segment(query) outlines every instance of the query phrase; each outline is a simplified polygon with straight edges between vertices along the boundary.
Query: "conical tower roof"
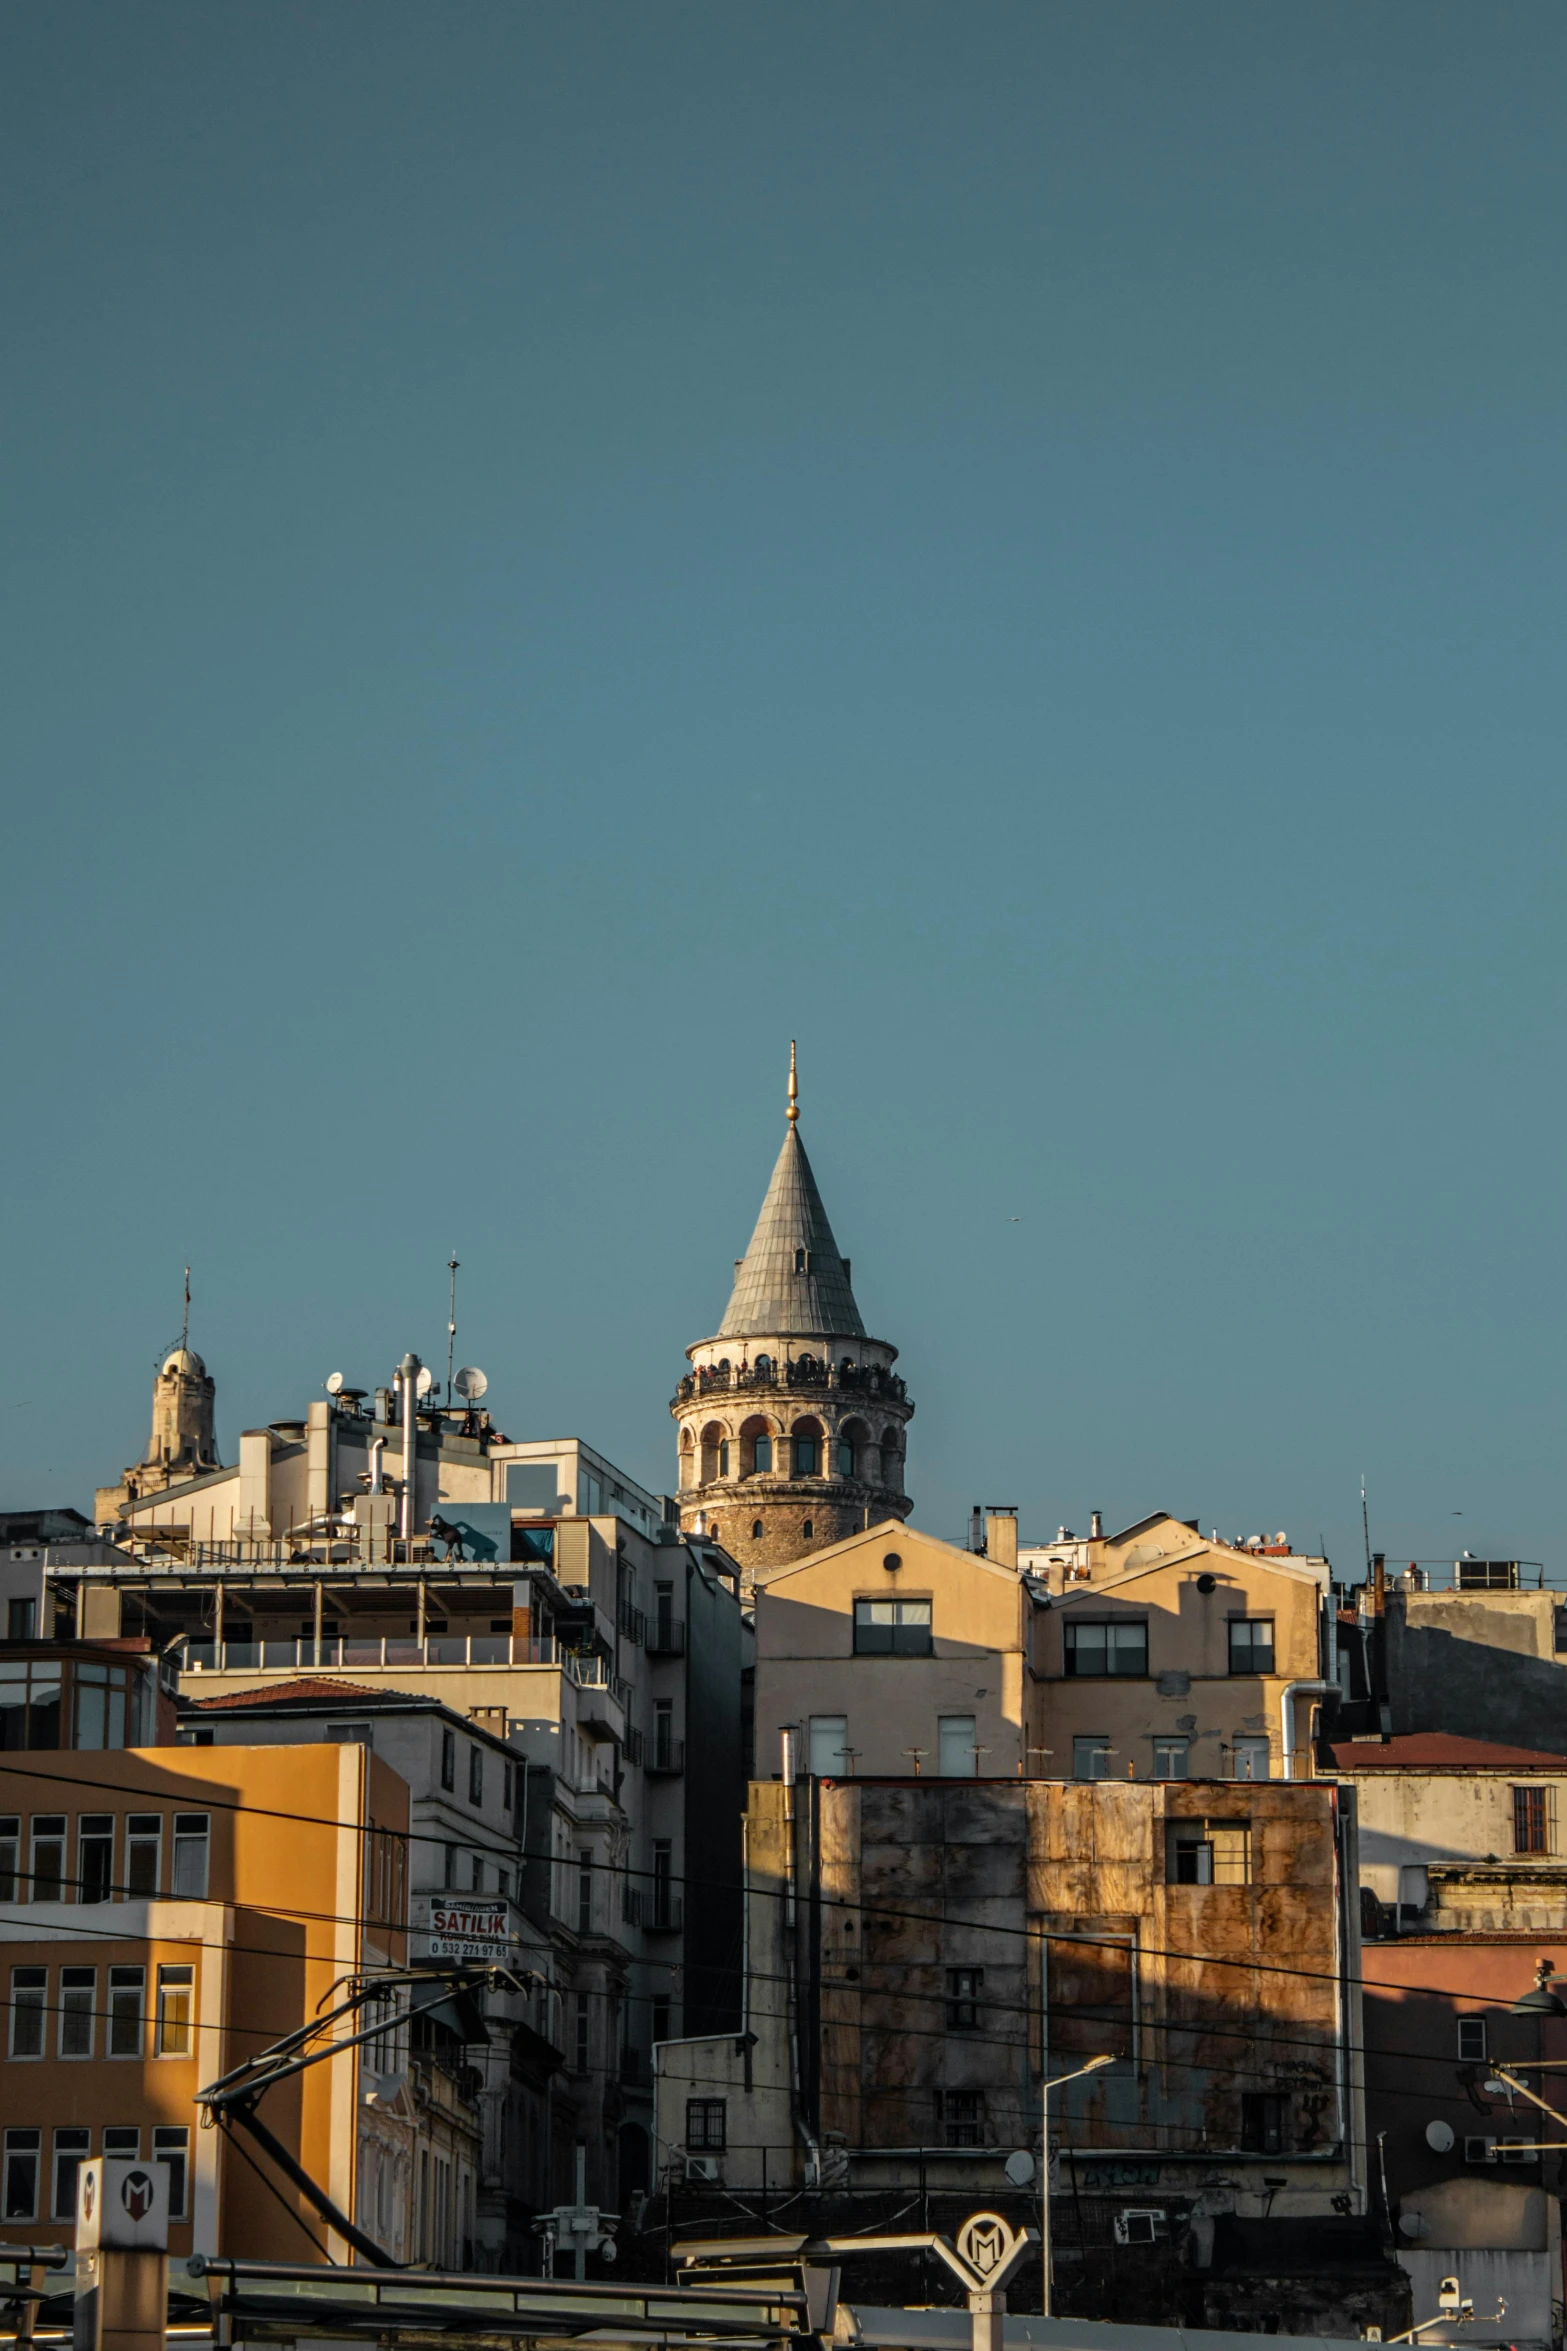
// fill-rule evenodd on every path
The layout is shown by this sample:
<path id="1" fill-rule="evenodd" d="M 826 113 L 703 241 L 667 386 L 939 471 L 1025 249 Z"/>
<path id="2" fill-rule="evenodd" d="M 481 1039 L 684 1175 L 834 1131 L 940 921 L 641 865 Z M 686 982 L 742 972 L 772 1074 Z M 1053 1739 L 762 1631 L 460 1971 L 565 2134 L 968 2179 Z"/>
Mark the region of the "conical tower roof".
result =
<path id="1" fill-rule="evenodd" d="M 717 1335 L 721 1338 L 794 1335 L 866 1335 L 851 1288 L 848 1267 L 840 1254 L 800 1135 L 792 1047 L 789 1125 L 748 1249 L 737 1269 L 731 1297 Z"/>

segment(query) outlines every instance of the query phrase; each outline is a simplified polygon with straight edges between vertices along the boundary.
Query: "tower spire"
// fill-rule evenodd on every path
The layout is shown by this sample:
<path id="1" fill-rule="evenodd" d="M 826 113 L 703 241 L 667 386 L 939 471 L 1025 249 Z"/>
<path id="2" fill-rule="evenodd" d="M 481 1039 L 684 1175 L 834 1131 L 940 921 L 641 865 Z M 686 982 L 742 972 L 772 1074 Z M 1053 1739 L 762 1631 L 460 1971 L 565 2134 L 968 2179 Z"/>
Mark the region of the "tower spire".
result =
<path id="1" fill-rule="evenodd" d="M 796 1043 L 791 1039 L 790 1048 L 790 1067 L 787 1118 L 790 1125 L 795 1125 L 799 1119 L 798 1099 Z"/>

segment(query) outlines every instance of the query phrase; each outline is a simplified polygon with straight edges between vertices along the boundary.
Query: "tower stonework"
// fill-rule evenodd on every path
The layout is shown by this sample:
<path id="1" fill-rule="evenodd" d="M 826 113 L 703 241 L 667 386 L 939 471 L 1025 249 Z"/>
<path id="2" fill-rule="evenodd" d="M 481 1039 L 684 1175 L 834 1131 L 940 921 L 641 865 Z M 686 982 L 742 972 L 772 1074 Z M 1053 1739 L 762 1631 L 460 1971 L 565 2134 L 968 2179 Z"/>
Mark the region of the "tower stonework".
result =
<path id="1" fill-rule="evenodd" d="M 149 1444 L 145 1460 L 127 1468 L 117 1485 L 96 1490 L 95 1515 L 98 1524 L 111 1523 L 132 1503 L 221 1466 L 214 1434 L 215 1385 L 200 1356 L 183 1343 L 166 1357 L 155 1379 Z"/>
<path id="2" fill-rule="evenodd" d="M 730 1302 L 716 1334 L 686 1349 L 691 1366 L 670 1405 L 679 1433 L 678 1505 L 683 1529 L 712 1533 L 741 1565 L 744 1584 L 880 1521 L 906 1518 L 913 1506 L 904 1489 L 905 1431 L 914 1407 L 894 1369 L 898 1349 L 868 1336 L 851 1288 L 849 1262 L 838 1250 L 799 1132 L 793 1047 L 787 1131 L 747 1252 L 736 1264 Z"/>

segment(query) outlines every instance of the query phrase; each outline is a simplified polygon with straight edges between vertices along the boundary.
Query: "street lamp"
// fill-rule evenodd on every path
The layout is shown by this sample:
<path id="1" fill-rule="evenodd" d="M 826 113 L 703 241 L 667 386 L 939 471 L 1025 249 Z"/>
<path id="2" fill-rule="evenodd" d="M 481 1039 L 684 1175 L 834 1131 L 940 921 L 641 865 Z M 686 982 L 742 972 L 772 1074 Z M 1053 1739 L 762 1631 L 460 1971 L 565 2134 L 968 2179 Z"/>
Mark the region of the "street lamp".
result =
<path id="1" fill-rule="evenodd" d="M 1042 2316 L 1052 2316 L 1052 2251 L 1050 2197 L 1049 2096 L 1052 2090 L 1116 2062 L 1112 2054 L 1102 2053 L 1091 2058 L 1081 2067 L 1066 2075 L 1046 2080 L 1042 2083 L 1042 2159 L 1041 2216 Z"/>

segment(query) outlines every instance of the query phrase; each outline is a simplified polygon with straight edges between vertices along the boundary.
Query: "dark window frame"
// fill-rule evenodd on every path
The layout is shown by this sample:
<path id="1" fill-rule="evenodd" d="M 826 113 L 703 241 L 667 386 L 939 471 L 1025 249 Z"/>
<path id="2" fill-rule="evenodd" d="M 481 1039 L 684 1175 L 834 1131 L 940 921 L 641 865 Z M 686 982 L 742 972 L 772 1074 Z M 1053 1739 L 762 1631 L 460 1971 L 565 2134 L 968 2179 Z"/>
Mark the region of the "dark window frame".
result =
<path id="1" fill-rule="evenodd" d="M 927 1596 L 858 1595 L 853 1602 L 853 1653 L 857 1656 L 931 1657 L 934 1653 L 933 1600 Z M 873 1618 L 869 1611 L 890 1609 L 896 1613 L 881 1622 Z"/>
<path id="2" fill-rule="evenodd" d="M 1149 1678 L 1148 1618 L 1070 1618 L 1064 1627 L 1063 1672 L 1068 1679 L 1106 1679 Z M 1112 1653 L 1128 1647 L 1127 1636 L 1140 1636 L 1140 1643 L 1133 1639 L 1130 1646 L 1141 1651 L 1139 1664 L 1111 1663 Z M 1084 1662 L 1095 1655 L 1094 1640 L 1082 1641 L 1081 1636 L 1100 1635 L 1098 1650 L 1101 1663 Z M 1110 1635 L 1120 1636 L 1113 1644 Z"/>

